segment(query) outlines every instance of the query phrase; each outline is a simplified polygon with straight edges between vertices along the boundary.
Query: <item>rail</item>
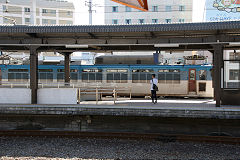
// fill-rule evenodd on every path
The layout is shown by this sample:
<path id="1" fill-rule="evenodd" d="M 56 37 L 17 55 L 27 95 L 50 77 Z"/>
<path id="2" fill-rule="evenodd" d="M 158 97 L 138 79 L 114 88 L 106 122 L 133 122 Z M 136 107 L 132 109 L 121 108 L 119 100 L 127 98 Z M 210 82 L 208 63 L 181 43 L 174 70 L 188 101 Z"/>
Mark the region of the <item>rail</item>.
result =
<path id="1" fill-rule="evenodd" d="M 182 135 L 176 134 L 169 134 L 147 133 L 139 133 L 119 132 L 120 133 L 112 132 L 90 132 L 68 131 L 56 131 L 26 130 L 1 130 L 0 133 L 0 137 L 4 136 L 5 137 L 37 137 L 58 137 L 79 138 L 96 138 L 111 139 L 115 138 L 124 139 L 133 139 L 140 140 L 138 139 L 153 140 L 160 141 L 165 143 L 170 142 L 187 142 L 208 143 L 215 143 L 226 144 L 239 145 L 240 143 L 240 137 L 224 136 L 212 136 L 202 135 L 180 134 Z"/>
<path id="2" fill-rule="evenodd" d="M 114 104 L 115 104 L 117 100 L 118 94 L 123 93 L 128 93 L 129 95 L 129 99 L 133 98 L 132 97 L 132 91 L 131 87 L 119 87 L 113 84 L 108 84 L 108 86 L 106 86 L 96 83 L 94 86 L 91 82 L 91 86 L 89 88 L 89 83 L 68 83 L 62 82 L 54 83 L 44 83 L 42 82 L 38 83 L 38 88 L 74 88 L 78 90 L 77 96 L 78 98 L 78 102 L 80 105 L 81 101 L 81 97 L 84 95 L 94 95 L 96 96 L 95 100 L 97 105 L 100 98 L 102 101 L 102 96 L 105 95 L 112 95 L 113 97 Z M 30 88 L 30 83 L 28 82 L 3 82 L 0 84 L 0 88 Z"/>

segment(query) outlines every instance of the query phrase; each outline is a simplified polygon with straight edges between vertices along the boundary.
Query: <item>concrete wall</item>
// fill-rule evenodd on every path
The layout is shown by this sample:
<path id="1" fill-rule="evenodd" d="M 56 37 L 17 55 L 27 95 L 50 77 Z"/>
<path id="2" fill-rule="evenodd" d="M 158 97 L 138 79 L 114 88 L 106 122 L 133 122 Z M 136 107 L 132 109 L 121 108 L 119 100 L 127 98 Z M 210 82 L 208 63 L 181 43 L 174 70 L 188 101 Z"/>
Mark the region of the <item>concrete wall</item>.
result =
<path id="1" fill-rule="evenodd" d="M 77 104 L 77 89 L 71 88 L 41 88 L 43 89 L 38 89 L 38 104 Z"/>
<path id="2" fill-rule="evenodd" d="M 31 104 L 31 90 L 26 88 L 0 88 L 0 104 L 11 104 L 9 103 L 14 104 Z"/>

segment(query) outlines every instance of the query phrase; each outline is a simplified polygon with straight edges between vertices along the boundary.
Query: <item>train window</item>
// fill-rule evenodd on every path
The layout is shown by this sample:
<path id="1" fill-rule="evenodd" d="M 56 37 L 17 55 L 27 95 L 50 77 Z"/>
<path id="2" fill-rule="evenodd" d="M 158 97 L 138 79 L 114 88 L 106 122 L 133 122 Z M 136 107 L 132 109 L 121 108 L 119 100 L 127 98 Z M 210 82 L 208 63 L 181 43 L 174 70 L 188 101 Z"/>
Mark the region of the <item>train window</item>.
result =
<path id="1" fill-rule="evenodd" d="M 72 82 L 77 82 L 78 80 L 78 73 L 72 72 L 70 74 L 70 78 Z"/>
<path id="2" fill-rule="evenodd" d="M 96 82 L 102 82 L 102 73 L 96 73 Z"/>
<path id="3" fill-rule="evenodd" d="M 152 74 L 155 72 L 151 69 L 134 69 L 136 70 L 132 70 L 132 83 L 149 83 L 149 80 L 153 79 L 152 78 Z"/>
<path id="4" fill-rule="evenodd" d="M 52 74 L 53 70 L 51 69 L 39 69 L 39 81 L 42 82 L 53 82 L 53 72 Z"/>
<path id="5" fill-rule="evenodd" d="M 112 83 L 113 81 L 113 74 L 107 74 L 107 83 Z"/>
<path id="6" fill-rule="evenodd" d="M 83 73 L 82 76 L 82 81 L 84 82 L 88 82 L 88 74 Z"/>
<path id="7" fill-rule="evenodd" d="M 132 83 L 139 83 L 139 77 L 138 79 L 139 75 L 137 74 L 132 74 Z"/>
<path id="8" fill-rule="evenodd" d="M 89 83 L 92 82 L 102 82 L 102 70 L 100 69 L 83 69 L 82 72 L 82 81 L 85 82 Z"/>
<path id="9" fill-rule="evenodd" d="M 199 80 L 206 80 L 207 78 L 207 71 L 205 70 L 200 70 L 199 73 Z"/>
<path id="10" fill-rule="evenodd" d="M 205 92 L 206 90 L 206 83 L 199 83 L 199 92 Z"/>
<path id="11" fill-rule="evenodd" d="M 158 76 L 158 82 L 161 83 L 166 83 L 166 74 L 164 73 L 159 73 Z"/>
<path id="12" fill-rule="evenodd" d="M 127 75 L 128 70 L 124 69 L 110 69 L 108 70 L 107 71 L 107 83 L 127 83 L 128 77 L 128 73 Z"/>
<path id="13" fill-rule="evenodd" d="M 95 73 L 89 73 L 89 81 L 95 81 L 96 77 L 95 78 Z"/>
<path id="14" fill-rule="evenodd" d="M 28 72 L 28 69 L 9 69 L 8 72 Z"/>
<path id="15" fill-rule="evenodd" d="M 127 83 L 128 79 L 128 74 L 121 74 L 121 82 L 123 83 Z"/>
<path id="16" fill-rule="evenodd" d="M 8 81 L 15 81 L 15 74 L 13 73 L 8 73 Z"/>
<path id="17" fill-rule="evenodd" d="M 27 82 L 29 78 L 29 76 L 28 69 L 9 69 L 8 72 L 8 81 L 12 81 L 13 83 L 13 81 L 22 82 Z"/>
<path id="18" fill-rule="evenodd" d="M 53 72 L 53 70 L 51 69 L 39 69 L 39 72 Z"/>
<path id="19" fill-rule="evenodd" d="M 70 69 L 70 78 L 71 82 L 77 82 L 78 78 L 78 70 L 76 69 Z M 57 77 L 57 81 L 60 82 L 64 82 L 64 78 L 65 78 L 64 74 L 65 70 L 63 69 L 58 69 L 57 72 L 58 70 Z"/>
<path id="20" fill-rule="evenodd" d="M 180 74 L 173 74 L 173 83 L 175 83 L 179 84 L 180 82 Z"/>
<path id="21" fill-rule="evenodd" d="M 180 70 L 178 69 L 162 69 L 157 72 L 159 72 L 158 77 L 159 84 L 160 83 L 167 83 L 171 84 L 174 83 L 179 84 L 180 82 Z"/>
<path id="22" fill-rule="evenodd" d="M 166 83 L 172 83 L 173 78 L 173 74 L 171 73 L 166 73 Z"/>

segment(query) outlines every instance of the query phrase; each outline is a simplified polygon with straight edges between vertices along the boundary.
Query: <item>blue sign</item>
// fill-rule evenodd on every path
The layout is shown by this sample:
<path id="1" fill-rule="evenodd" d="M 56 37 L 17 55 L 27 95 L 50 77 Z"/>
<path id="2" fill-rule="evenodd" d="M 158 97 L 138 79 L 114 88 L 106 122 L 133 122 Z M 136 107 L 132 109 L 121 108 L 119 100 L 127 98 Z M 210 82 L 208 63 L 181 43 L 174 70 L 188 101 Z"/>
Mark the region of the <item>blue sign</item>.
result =
<path id="1" fill-rule="evenodd" d="M 240 20 L 240 0 L 206 0 L 206 21 L 221 21 L 236 20 Z"/>

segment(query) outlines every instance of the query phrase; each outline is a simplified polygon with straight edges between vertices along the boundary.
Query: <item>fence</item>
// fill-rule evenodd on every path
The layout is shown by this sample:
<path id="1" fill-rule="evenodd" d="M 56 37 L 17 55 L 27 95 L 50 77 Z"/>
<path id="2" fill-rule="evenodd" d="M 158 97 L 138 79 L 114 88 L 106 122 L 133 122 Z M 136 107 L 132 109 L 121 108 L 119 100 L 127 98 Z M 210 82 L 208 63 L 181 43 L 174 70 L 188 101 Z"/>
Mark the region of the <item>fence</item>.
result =
<path id="1" fill-rule="evenodd" d="M 85 96 L 85 100 L 87 100 L 91 99 L 94 95 L 95 99 L 97 105 L 98 103 L 98 101 L 101 100 L 104 95 L 109 95 L 113 96 L 114 105 L 116 102 L 119 94 L 123 93 L 121 94 L 129 95 L 129 99 L 133 98 L 132 97 L 132 91 L 131 87 L 125 87 L 109 86 L 105 86 L 97 84 L 98 85 L 92 86 L 92 83 L 90 87 L 89 88 L 89 84 L 66 83 L 65 83 L 61 82 L 62 83 L 39 83 L 38 85 L 39 89 L 44 88 L 62 88 L 74 88 L 78 90 L 77 94 L 77 103 L 81 104 L 81 100 L 83 100 L 84 99 L 83 97 Z M 0 88 L 30 88 L 30 83 L 28 82 L 2 82 L 0 86 Z"/>

